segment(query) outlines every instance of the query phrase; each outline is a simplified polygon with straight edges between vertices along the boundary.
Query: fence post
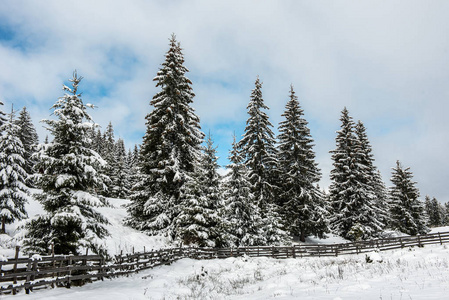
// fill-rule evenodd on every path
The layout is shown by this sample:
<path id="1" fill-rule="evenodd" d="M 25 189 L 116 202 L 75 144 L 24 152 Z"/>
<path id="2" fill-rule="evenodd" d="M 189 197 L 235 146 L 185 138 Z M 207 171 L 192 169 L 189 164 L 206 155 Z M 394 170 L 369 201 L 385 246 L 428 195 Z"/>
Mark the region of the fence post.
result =
<path id="1" fill-rule="evenodd" d="M 26 294 L 28 294 L 30 293 L 30 289 L 29 287 L 30 283 L 30 279 L 31 277 L 29 273 L 28 272 L 31 272 L 32 261 L 31 259 L 32 255 L 30 252 L 29 257 L 28 263 L 27 265 L 27 273 L 28 273 L 26 277 L 25 288 Z"/>
<path id="2" fill-rule="evenodd" d="M 71 288 L 71 272 L 72 258 L 73 257 L 69 256 L 68 261 L 68 266 L 69 272 L 68 270 L 67 286 L 66 286 L 67 288 Z"/>
<path id="3" fill-rule="evenodd" d="M 33 270 L 33 275 L 31 275 L 31 277 L 30 281 L 34 281 L 36 276 L 35 277 L 35 272 L 37 272 L 37 259 L 34 259 L 33 261 L 32 272 Z M 32 288 L 31 289 L 32 291 Z"/>
<path id="4" fill-rule="evenodd" d="M 100 264 L 100 270 L 99 270 L 101 275 L 100 277 L 101 281 L 104 281 L 104 276 L 105 270 L 104 266 L 105 264 L 105 260 L 103 256 L 102 257 L 99 262 Z"/>
<path id="5" fill-rule="evenodd" d="M 442 240 L 440 232 L 438 232 L 439 239 L 440 241 L 440 245 L 442 245 Z"/>
<path id="6" fill-rule="evenodd" d="M 18 256 L 19 254 L 20 248 L 21 247 L 17 246 L 15 248 L 15 261 L 13 269 L 13 273 L 16 273 L 17 271 Z M 17 277 L 15 276 L 14 275 L 13 284 L 17 284 Z M 12 291 L 13 295 L 17 294 L 16 293 L 16 289 L 14 287 Z"/>
<path id="7" fill-rule="evenodd" d="M 55 259 L 54 243 L 55 242 L 52 242 L 51 247 L 51 253 L 53 260 L 53 269 L 55 269 L 55 262 L 56 264 L 54 257 Z M 55 286 L 53 282 L 52 281 L 51 287 L 54 288 Z M 52 277 L 56 276 L 55 275 L 55 273 L 52 273 Z"/>

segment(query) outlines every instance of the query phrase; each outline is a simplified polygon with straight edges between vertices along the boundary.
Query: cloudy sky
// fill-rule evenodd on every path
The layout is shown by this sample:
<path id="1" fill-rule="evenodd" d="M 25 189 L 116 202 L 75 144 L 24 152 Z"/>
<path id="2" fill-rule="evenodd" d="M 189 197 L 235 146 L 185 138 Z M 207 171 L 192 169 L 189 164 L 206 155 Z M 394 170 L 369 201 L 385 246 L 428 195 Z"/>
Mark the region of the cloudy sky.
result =
<path id="1" fill-rule="evenodd" d="M 335 148 L 335 132 L 340 126 L 340 111 L 346 106 L 354 119 L 363 121 L 373 148 L 376 162 L 388 186 L 392 168 L 397 160 L 410 167 L 423 197 L 427 194 L 445 202 L 449 201 L 447 186 L 449 179 L 449 117 L 449 1 L 157 1 L 138 0 L 120 1 L 36 1 L 4 0 L 0 7 L 0 98 L 5 104 L 3 110 L 8 111 L 12 102 L 15 108 L 27 107 L 42 139 L 47 135 L 39 120 L 50 117 L 50 108 L 63 93 L 61 88 L 76 68 L 84 78 L 81 88 L 84 102 L 99 106 L 90 113 L 103 130 L 111 120 L 117 137 L 123 138 L 128 148 L 141 141 L 145 128 L 145 115 L 152 109 L 148 103 L 157 91 L 152 80 L 164 59 L 170 35 L 174 32 L 184 49 L 185 63 L 196 94 L 194 105 L 205 133 L 210 131 L 218 147 L 221 165 L 225 165 L 233 134 L 242 135 L 247 116 L 246 108 L 257 74 L 263 83 L 263 94 L 271 121 L 276 129 L 288 97 L 290 83 L 295 87 L 316 143 L 317 160 L 323 173 L 322 187 L 329 186 L 329 173 L 332 167 L 329 151 Z"/>

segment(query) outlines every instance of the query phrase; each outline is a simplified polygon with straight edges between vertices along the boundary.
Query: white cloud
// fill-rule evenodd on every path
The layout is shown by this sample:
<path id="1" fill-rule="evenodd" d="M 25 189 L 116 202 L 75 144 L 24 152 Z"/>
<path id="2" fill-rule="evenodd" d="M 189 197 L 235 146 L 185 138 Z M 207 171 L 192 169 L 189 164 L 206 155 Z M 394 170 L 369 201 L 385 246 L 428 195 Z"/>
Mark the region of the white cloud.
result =
<path id="1" fill-rule="evenodd" d="M 346 105 L 354 118 L 364 121 L 371 139 L 379 167 L 388 183 L 390 168 L 398 158 L 411 167 L 423 193 L 449 202 L 449 197 L 444 187 L 449 161 L 446 157 L 449 121 L 445 114 L 448 109 L 449 50 L 449 21 L 446 15 L 449 7 L 447 1 L 389 1 L 381 4 L 377 1 L 351 1 L 339 2 L 317 1 L 143 1 L 83 1 L 61 6 L 61 1 L 6 1 L 0 9 L 1 26 L 12 30 L 14 38 L 0 37 L 0 96 L 6 103 L 15 102 L 17 106 L 28 105 L 34 121 L 48 116 L 51 105 L 62 95 L 61 86 L 76 68 L 85 79 L 81 89 L 85 91 L 84 99 L 100 107 L 91 114 L 104 127 L 112 120 L 116 135 L 124 138 L 130 148 L 144 131 L 144 116 L 151 109 L 149 102 L 156 91 L 152 80 L 164 58 L 170 34 L 176 33 L 184 50 L 187 67 L 192 71 L 187 75 L 194 81 L 195 105 L 205 130 L 210 129 L 220 147 L 220 157 L 227 157 L 233 125 L 240 124 L 236 130 L 241 132 L 246 118 L 246 107 L 257 74 L 264 83 L 263 90 L 272 123 L 276 126 L 286 102 L 290 83 L 294 85 L 310 125 L 316 144 L 317 157 L 325 177 L 322 185 L 327 185 L 331 163 L 328 151 L 334 148 L 335 131 L 339 126 L 340 111 Z M 39 129 L 42 139 L 46 133 Z"/>

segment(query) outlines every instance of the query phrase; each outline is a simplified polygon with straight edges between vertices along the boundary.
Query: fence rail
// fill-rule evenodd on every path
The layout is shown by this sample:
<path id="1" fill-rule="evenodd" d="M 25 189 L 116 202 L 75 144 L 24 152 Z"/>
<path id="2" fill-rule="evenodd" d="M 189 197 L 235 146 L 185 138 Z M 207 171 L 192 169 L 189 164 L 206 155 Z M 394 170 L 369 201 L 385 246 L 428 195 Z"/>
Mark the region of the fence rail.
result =
<path id="1" fill-rule="evenodd" d="M 181 258 L 204 259 L 224 258 L 244 256 L 257 257 L 270 257 L 280 259 L 288 258 L 319 257 L 366 253 L 375 250 L 384 251 L 409 247 L 449 243 L 449 232 L 424 235 L 388 238 L 339 244 L 302 244 L 290 246 L 256 246 L 232 248 L 203 248 L 181 247 L 147 251 L 117 255 L 110 261 L 106 261 L 102 256 L 96 255 L 73 256 L 61 255 L 18 257 L 19 250 L 17 246 L 15 257 L 0 261 L 0 294 L 9 293 L 15 294 L 19 289 L 25 289 L 26 293 L 36 288 L 44 286 L 62 286 L 69 287 L 74 284 L 78 285 L 83 283 L 121 275 L 126 275 L 150 268 L 171 263 Z"/>

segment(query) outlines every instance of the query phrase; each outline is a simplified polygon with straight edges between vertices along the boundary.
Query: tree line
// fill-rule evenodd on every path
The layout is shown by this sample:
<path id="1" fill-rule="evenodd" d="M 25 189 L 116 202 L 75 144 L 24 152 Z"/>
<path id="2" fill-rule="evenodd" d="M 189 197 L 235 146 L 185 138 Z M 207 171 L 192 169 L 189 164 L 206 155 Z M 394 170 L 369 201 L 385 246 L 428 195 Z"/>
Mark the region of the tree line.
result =
<path id="1" fill-rule="evenodd" d="M 22 219 L 20 241 L 28 252 L 46 253 L 51 246 L 56 253 L 78 253 L 86 248 L 98 253 L 108 254 L 100 240 L 109 234 L 105 226 L 109 221 L 94 208 L 109 205 L 105 197 L 130 199 L 125 224 L 151 235 L 165 235 L 177 244 L 215 247 L 288 244 L 294 240 L 305 241 L 308 236 L 322 237 L 331 232 L 350 240 L 369 239 L 384 236 L 389 229 L 412 235 L 428 233 L 429 227 L 449 225 L 449 204 L 442 205 L 435 198 L 422 201 L 411 171 L 398 161 L 392 170 L 391 187 L 387 188 L 377 168 L 364 124 L 353 120 L 346 108 L 341 111 L 341 126 L 336 135 L 336 148 L 330 151 L 333 163 L 330 186 L 327 193 L 319 187 L 321 172 L 315 160 L 314 142 L 298 98 L 291 86 L 276 137 L 262 95 L 262 83 L 257 76 L 247 108 L 248 118 L 241 140 L 234 136 L 225 177 L 219 175 L 216 151 L 211 133 L 206 136 L 202 131 L 199 118 L 192 107 L 194 96 L 192 83 L 188 78 L 181 46 L 173 34 L 163 63 L 154 79 L 159 91 L 151 100 L 152 111 L 146 115 L 146 130 L 141 144 L 127 151 L 121 138 L 115 139 L 111 122 L 103 132 L 86 111 L 94 105 L 83 103 L 78 87 L 83 78 L 74 72 L 70 86 L 63 85 L 64 94 L 52 107 L 55 118 L 43 120 L 53 140 L 40 144 L 28 111 L 24 107 L 16 120 L 14 109 L 8 115 L 0 110 L 0 200 L 3 234 L 7 223 Z M 28 219 L 25 207 L 33 187 L 42 189 L 33 195 L 42 205 L 46 213 Z"/>

